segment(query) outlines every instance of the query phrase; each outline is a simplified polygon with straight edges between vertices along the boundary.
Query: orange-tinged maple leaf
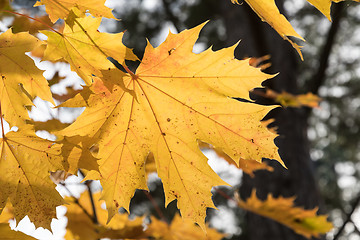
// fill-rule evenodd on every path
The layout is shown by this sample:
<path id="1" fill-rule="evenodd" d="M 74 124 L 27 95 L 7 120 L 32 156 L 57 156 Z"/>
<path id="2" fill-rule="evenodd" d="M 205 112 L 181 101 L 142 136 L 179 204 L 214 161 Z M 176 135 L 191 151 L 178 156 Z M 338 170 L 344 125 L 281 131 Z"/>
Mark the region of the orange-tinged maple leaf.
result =
<path id="1" fill-rule="evenodd" d="M 170 225 L 151 216 L 151 222 L 148 226 L 146 231 L 147 235 L 148 235 L 155 239 L 170 240 L 192 240 L 196 239 L 213 240 L 218 240 L 223 239 L 226 235 L 206 226 L 206 233 L 200 230 L 199 226 L 195 225 L 190 219 L 184 220 L 177 214 L 176 214 L 173 219 Z"/>
<path id="2" fill-rule="evenodd" d="M 104 5 L 106 0 L 75 0 L 77 1 L 71 0 L 40 0 L 35 3 L 34 7 L 42 5 L 45 5 L 46 11 L 49 15 L 51 21 L 55 23 L 59 18 L 64 19 L 69 15 L 71 8 L 75 7 L 79 9 L 83 13 L 89 12 L 95 17 L 100 17 L 113 18 L 115 19 L 112 13 L 112 10 Z"/>
<path id="3" fill-rule="evenodd" d="M 63 169 L 62 162 L 62 158 L 57 155 L 61 152 L 51 149 L 52 142 L 38 137 L 35 134 L 31 129 L 28 128 L 17 132 L 8 132 L 5 137 L 1 139 L 1 144 L 0 149 L 1 153 L 0 164 L 0 208 L 3 208 L 8 200 L 14 205 L 14 216 L 18 223 L 26 214 L 36 227 L 42 227 L 50 229 L 51 219 L 56 217 L 55 207 L 61 205 L 65 202 L 55 189 L 55 186 L 49 178 L 49 172 Z"/>
<path id="4" fill-rule="evenodd" d="M 167 204 L 176 199 L 183 218 L 189 218 L 196 222 L 204 229 L 204 220 L 207 207 L 213 207 L 210 190 L 214 186 L 226 184 L 213 171 L 207 163 L 207 158 L 199 151 L 198 140 L 206 142 L 220 149 L 236 161 L 241 158 L 259 161 L 264 157 L 277 160 L 282 163 L 272 139 L 277 136 L 266 129 L 260 121 L 273 107 L 264 106 L 242 102 L 232 99 L 234 97 L 249 99 L 249 90 L 261 86 L 261 82 L 272 76 L 263 73 L 258 69 L 249 66 L 248 60 L 235 60 L 233 53 L 236 46 L 214 52 L 210 49 L 198 54 L 191 53 L 203 24 L 193 29 L 184 31 L 179 34 L 170 34 L 165 42 L 157 48 L 153 48 L 150 44 L 146 47 L 144 57 L 136 73 L 126 74 L 116 69 L 103 71 L 104 80 L 95 79 L 94 85 L 61 106 L 87 106 L 83 114 L 71 125 L 59 133 L 66 135 L 85 135 L 98 138 L 99 152 L 97 156 L 99 160 L 103 198 L 106 202 L 110 220 L 121 206 L 128 208 L 130 200 L 136 189 L 147 189 L 144 165 L 149 152 L 153 153 L 156 162 L 157 172 L 163 183 Z M 123 90 L 122 84 L 135 93 L 135 96 Z"/>
<path id="5" fill-rule="evenodd" d="M 333 225 L 327 221 L 327 215 L 316 215 L 317 208 L 310 210 L 306 210 L 300 207 L 294 206 L 295 197 L 289 198 L 285 198 L 281 197 L 275 198 L 270 194 L 268 196 L 266 200 L 264 201 L 259 200 L 256 196 L 256 192 L 253 190 L 251 196 L 245 201 L 241 200 L 238 195 L 237 197 L 238 206 L 247 210 L 268 218 L 272 219 L 292 229 L 297 233 L 302 235 L 308 238 L 315 237 L 319 237 L 320 234 L 324 234 L 332 229 Z"/>
<path id="6" fill-rule="evenodd" d="M 107 69 L 115 66 L 106 58 L 110 56 L 122 64 L 126 60 L 139 60 L 131 51 L 122 44 L 122 39 L 123 33 L 113 34 L 105 33 L 101 33 L 97 30 L 101 22 L 101 18 L 94 18 L 88 15 L 88 17 L 77 19 L 78 23 L 71 28 L 66 24 L 62 34 L 48 31 L 40 31 L 44 34 L 48 36 L 47 43 L 47 47 L 45 51 L 43 60 L 56 61 L 63 59 L 71 65 L 72 70 L 77 72 L 80 77 L 84 80 L 86 84 L 91 85 L 91 75 L 102 76 L 100 69 Z"/>
<path id="7" fill-rule="evenodd" d="M 27 33 L 23 33 L 13 34 L 10 29 L 0 35 L 0 72 L 1 76 L 0 85 L 0 100 L 5 120 L 12 126 L 16 125 L 18 126 L 24 124 L 24 120 L 29 119 L 27 111 L 25 107 L 32 105 L 32 99 L 38 96 L 44 100 L 48 101 L 54 104 L 50 90 L 47 81 L 42 75 L 43 71 L 39 70 L 31 59 L 24 54 L 39 46 L 41 43 L 38 39 Z"/>

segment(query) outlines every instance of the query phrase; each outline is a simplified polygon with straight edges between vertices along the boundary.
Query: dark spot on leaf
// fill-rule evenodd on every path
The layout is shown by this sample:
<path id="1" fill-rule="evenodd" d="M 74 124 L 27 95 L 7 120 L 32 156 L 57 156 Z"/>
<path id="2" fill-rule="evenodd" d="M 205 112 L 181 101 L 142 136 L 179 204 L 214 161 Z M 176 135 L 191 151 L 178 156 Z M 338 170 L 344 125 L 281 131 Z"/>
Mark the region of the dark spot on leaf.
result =
<path id="1" fill-rule="evenodd" d="M 166 133 L 162 133 L 163 136 L 166 136 Z"/>
<path id="2" fill-rule="evenodd" d="M 174 50 L 175 52 L 175 48 L 173 48 L 168 51 L 169 57 L 171 55 Z"/>
<path id="3" fill-rule="evenodd" d="M 170 122 L 172 120 L 169 118 L 167 118 L 167 122 Z"/>

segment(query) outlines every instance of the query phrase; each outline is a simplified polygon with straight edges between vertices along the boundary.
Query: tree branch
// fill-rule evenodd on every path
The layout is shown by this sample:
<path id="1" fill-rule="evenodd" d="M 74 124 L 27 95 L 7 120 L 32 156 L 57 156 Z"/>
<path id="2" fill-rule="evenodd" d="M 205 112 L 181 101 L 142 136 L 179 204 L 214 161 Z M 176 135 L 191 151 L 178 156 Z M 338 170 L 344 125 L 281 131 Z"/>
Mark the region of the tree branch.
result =
<path id="1" fill-rule="evenodd" d="M 339 229 L 337 233 L 334 237 L 333 240 L 337 240 L 341 235 L 347 223 L 351 221 L 351 217 L 355 210 L 358 205 L 359 205 L 360 201 L 360 193 L 355 200 L 352 205 L 352 207 L 351 211 L 347 214 L 346 219 L 343 224 Z"/>
<path id="2" fill-rule="evenodd" d="M 344 16 L 345 2 L 340 2 L 334 6 L 334 8 L 331 27 L 330 27 L 326 41 L 326 42 L 322 50 L 319 60 L 319 65 L 318 70 L 312 79 L 312 82 L 311 82 L 309 91 L 315 94 L 317 94 L 320 87 L 324 84 L 326 77 L 326 70 L 328 67 L 328 62 L 331 52 L 332 48 L 334 44 L 336 35 L 338 32 L 342 16 L 343 17 Z"/>
<path id="3" fill-rule="evenodd" d="M 88 190 L 91 203 L 93 213 L 92 220 L 94 224 L 98 224 L 99 223 L 98 220 L 96 210 L 95 203 L 93 197 L 92 191 L 90 186 L 91 182 L 92 181 L 86 181 L 85 184 L 86 185 Z M 83 178 L 85 177 L 84 173 L 79 169 L 79 173 L 81 174 Z"/>

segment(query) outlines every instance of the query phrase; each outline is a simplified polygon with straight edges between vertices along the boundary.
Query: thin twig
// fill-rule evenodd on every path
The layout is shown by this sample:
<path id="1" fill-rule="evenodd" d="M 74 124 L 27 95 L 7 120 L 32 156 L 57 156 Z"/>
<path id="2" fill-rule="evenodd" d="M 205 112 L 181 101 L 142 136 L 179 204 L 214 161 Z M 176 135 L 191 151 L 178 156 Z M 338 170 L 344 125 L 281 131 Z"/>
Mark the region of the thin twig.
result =
<path id="1" fill-rule="evenodd" d="M 11 11 L 7 10 L 0 10 L 3 12 L 7 12 L 12 14 L 21 16 L 31 19 L 40 23 L 47 27 L 56 33 L 60 35 L 62 35 L 61 33 L 56 30 L 55 29 L 44 22 L 38 19 L 31 17 L 27 15 Z"/>
<path id="2" fill-rule="evenodd" d="M 219 194 L 226 199 L 230 201 L 232 201 L 236 203 L 238 202 L 233 198 L 217 187 L 215 187 L 214 190 Z"/>
<path id="3" fill-rule="evenodd" d="M 67 187 L 65 183 L 60 183 L 60 185 L 64 187 L 64 188 L 69 194 L 71 198 L 73 198 L 75 204 L 77 204 L 87 216 L 91 219 L 93 219 L 93 215 L 92 217 L 91 214 L 82 206 L 78 200 L 72 193 L 68 187 Z"/>
<path id="4" fill-rule="evenodd" d="M 143 191 L 154 207 L 157 213 L 161 219 L 162 221 L 167 222 L 168 222 L 167 220 L 160 209 L 158 205 L 155 201 L 152 196 L 148 191 L 144 190 Z"/>
<path id="5" fill-rule="evenodd" d="M 3 124 L 4 126 L 3 121 L 3 117 L 1 105 L 1 100 L 0 103 L 0 114 L 1 124 L 2 134 L 2 138 L 5 139 L 4 127 Z"/>
<path id="6" fill-rule="evenodd" d="M 351 217 L 354 212 L 359 204 L 360 202 L 360 193 L 355 200 L 352 205 L 352 207 L 351 211 L 347 214 L 346 219 L 343 224 L 339 229 L 337 233 L 334 237 L 333 240 L 337 240 L 341 235 L 343 231 L 344 230 L 347 223 L 351 221 Z"/>
<path id="7" fill-rule="evenodd" d="M 93 216 L 92 217 L 93 223 L 97 224 L 99 223 L 98 220 L 96 210 L 95 203 L 93 197 L 93 195 L 90 184 L 91 184 L 92 181 L 86 181 L 85 184 L 87 187 L 89 194 L 90 199 L 93 212 Z M 81 174 L 83 178 L 85 177 L 84 173 L 79 169 L 79 173 Z"/>
<path id="8" fill-rule="evenodd" d="M 331 26 L 327 35 L 327 38 L 320 55 L 319 61 L 319 65 L 318 69 L 316 73 L 312 78 L 312 82 L 309 89 L 311 93 L 317 94 L 319 89 L 324 83 L 326 79 L 326 71 L 328 67 L 328 63 L 332 48 L 335 42 L 335 39 L 339 29 L 341 18 L 345 15 L 344 11 L 346 2 L 340 2 L 334 6 L 334 8 L 332 22 Z"/>

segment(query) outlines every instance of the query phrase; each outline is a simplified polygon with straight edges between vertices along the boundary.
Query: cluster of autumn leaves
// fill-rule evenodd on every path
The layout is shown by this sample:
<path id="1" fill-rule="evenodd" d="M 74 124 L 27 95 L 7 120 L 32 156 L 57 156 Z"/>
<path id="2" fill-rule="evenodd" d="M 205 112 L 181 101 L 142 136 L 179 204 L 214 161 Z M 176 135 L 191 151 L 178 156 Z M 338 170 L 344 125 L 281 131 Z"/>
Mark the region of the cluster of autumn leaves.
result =
<path id="1" fill-rule="evenodd" d="M 0 175 L 0 206 L 3 216 L 1 226 L 11 236 L 22 233 L 12 232 L 5 221 L 14 217 L 18 223 L 25 215 L 38 227 L 50 228 L 51 219 L 56 217 L 56 207 L 67 203 L 68 231 L 65 239 L 132 238 L 164 238 L 165 233 L 174 239 L 185 234 L 198 240 L 196 228 L 207 229 L 207 238 L 220 240 L 224 235 L 209 229 L 205 223 L 206 209 L 215 207 L 211 199 L 212 186 L 227 185 L 209 166 L 199 147 L 212 148 L 229 161 L 251 174 L 258 169 L 272 169 L 261 162 L 262 158 L 274 159 L 283 165 L 273 140 L 277 135 L 269 130 L 261 120 L 274 107 L 254 104 L 249 97 L 249 90 L 260 86 L 264 80 L 272 77 L 249 65 L 249 60 L 234 60 L 234 46 L 214 52 L 210 49 L 198 54 L 191 53 L 203 24 L 177 34 L 170 33 L 166 41 L 155 49 L 148 43 L 141 63 L 134 74 L 125 64 L 126 60 L 135 61 L 140 60 L 122 42 L 123 33 L 113 34 L 99 32 L 98 28 L 103 17 L 114 18 L 110 9 L 104 6 L 104 0 L 84 1 L 54 0 L 41 0 L 34 6 L 45 5 L 49 20 L 37 19 L 34 23 L 49 30 L 39 31 L 47 37 L 47 41 L 42 41 L 27 32 L 14 33 L 14 28 L 0 34 L 0 108 L 2 117 L 10 126 L 19 129 L 2 135 L 1 144 Z M 33 100 L 38 97 L 55 105 L 48 82 L 25 52 L 30 52 L 43 60 L 52 62 L 63 61 L 69 63 L 71 67 L 85 82 L 83 90 L 57 107 L 86 107 L 84 111 L 72 125 L 54 132 L 29 119 L 28 110 L 34 105 Z M 331 224 L 327 222 L 325 216 L 316 216 L 316 210 L 304 210 L 293 206 L 293 199 L 275 199 L 270 196 L 264 201 L 257 200 L 255 193 L 248 200 L 234 199 L 240 207 L 283 223 L 306 237 L 316 236 L 331 229 Z M 147 165 L 153 159 L 157 173 L 163 182 L 166 205 L 175 199 L 183 220 L 177 215 L 170 226 L 152 217 L 145 232 L 143 227 L 145 220 L 141 218 L 131 221 L 124 215 L 119 215 L 119 208 L 123 207 L 127 210 L 136 189 L 148 189 L 146 183 Z M 103 190 L 93 198 L 105 200 L 107 211 L 101 209 L 99 201 L 95 201 L 99 222 L 91 221 L 91 209 L 89 198 L 85 192 L 78 201 L 71 198 L 63 199 L 55 189 L 55 184 L 49 179 L 49 173 L 61 170 L 69 174 L 76 174 L 79 168 L 86 172 L 85 180 L 100 180 Z M 44 129 L 57 136 L 58 141 L 51 141 L 37 137 L 34 130 Z M 120 63 L 126 71 L 121 71 L 109 61 L 110 57 Z M 64 19 L 64 26 L 57 28 L 50 26 L 59 19 Z M 240 102 L 232 98 L 242 98 L 250 102 Z M 276 214 L 277 211 L 287 212 L 287 216 Z M 33 33 L 37 32 L 36 27 L 30 24 Z M 266 93 L 279 98 L 280 94 Z M 294 101 L 299 99 L 286 96 Z M 90 231 L 77 231 L 86 228 Z"/>

